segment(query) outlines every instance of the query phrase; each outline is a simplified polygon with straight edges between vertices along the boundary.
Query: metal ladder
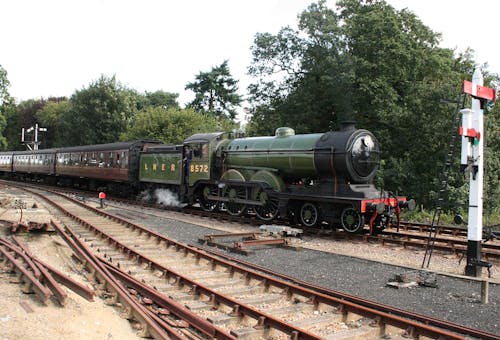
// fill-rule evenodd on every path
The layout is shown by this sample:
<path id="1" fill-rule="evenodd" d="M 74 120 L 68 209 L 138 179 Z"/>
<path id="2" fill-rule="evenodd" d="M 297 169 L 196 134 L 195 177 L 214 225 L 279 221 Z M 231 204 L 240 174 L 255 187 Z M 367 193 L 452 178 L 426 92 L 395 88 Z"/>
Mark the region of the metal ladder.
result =
<path id="1" fill-rule="evenodd" d="M 448 183 L 452 167 L 455 148 L 455 144 L 460 141 L 458 130 L 461 117 L 460 110 L 465 107 L 466 94 L 461 91 L 456 100 L 444 101 L 450 103 L 455 103 L 456 107 L 453 119 L 452 127 L 450 131 L 448 143 L 448 148 L 445 156 L 445 160 L 443 165 L 443 169 L 440 174 L 440 188 L 438 192 L 438 196 L 435 203 L 433 217 L 426 246 L 425 253 L 422 263 L 421 268 L 429 267 L 438 231 L 438 227 L 440 222 L 440 218 L 448 191 Z"/>

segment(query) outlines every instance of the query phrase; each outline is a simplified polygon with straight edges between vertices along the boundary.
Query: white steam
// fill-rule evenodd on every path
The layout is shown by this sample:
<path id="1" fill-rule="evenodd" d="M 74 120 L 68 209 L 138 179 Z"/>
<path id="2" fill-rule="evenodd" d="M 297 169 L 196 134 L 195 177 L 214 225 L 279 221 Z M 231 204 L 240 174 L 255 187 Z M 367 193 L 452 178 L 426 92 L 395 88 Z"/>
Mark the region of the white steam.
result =
<path id="1" fill-rule="evenodd" d="M 156 189 L 154 193 L 154 195 L 156 199 L 157 204 L 168 206 L 180 206 L 180 203 L 177 194 L 170 191 L 171 190 L 165 189 Z"/>
<path id="2" fill-rule="evenodd" d="M 145 190 L 139 193 L 137 198 L 142 201 L 147 202 L 152 200 L 152 198 L 148 189 Z"/>

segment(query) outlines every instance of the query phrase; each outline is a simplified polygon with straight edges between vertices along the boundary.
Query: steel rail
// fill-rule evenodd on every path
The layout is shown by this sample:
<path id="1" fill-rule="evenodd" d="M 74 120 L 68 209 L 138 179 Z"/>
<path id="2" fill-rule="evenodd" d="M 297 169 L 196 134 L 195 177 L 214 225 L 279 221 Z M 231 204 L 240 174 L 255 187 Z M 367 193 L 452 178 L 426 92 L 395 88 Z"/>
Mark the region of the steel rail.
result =
<path id="1" fill-rule="evenodd" d="M 94 294 L 93 290 L 78 282 L 46 263 L 39 259 L 30 252 L 26 245 L 24 245 L 16 236 L 12 236 L 13 241 L 20 247 L 27 256 L 29 256 L 38 267 L 42 267 L 49 272 L 54 279 L 89 301 L 93 301 Z"/>
<path id="2" fill-rule="evenodd" d="M 437 228 L 437 235 L 443 235 L 460 236 L 467 237 L 467 229 L 462 227 L 457 226 L 443 225 L 435 226 L 433 227 Z M 399 229 L 407 231 L 415 230 L 422 233 L 428 233 L 430 228 L 432 227 L 429 223 L 413 222 L 407 221 L 400 221 Z M 391 226 L 387 229 L 397 229 L 396 226 Z"/>
<path id="3" fill-rule="evenodd" d="M 49 288 L 62 306 L 64 306 L 68 295 L 67 294 L 58 283 L 48 270 L 45 269 L 42 265 L 38 265 L 39 268 L 42 273 L 43 277 L 43 280 L 45 283 Z"/>
<path id="4" fill-rule="evenodd" d="M 169 339 L 172 337 L 176 339 L 182 339 L 174 328 L 166 330 L 158 325 L 144 309 L 143 307 L 130 297 L 127 291 L 116 281 L 105 267 L 103 267 L 84 243 L 69 236 L 63 228 L 53 221 L 51 223 L 58 233 L 66 242 L 70 247 L 84 263 L 92 268 L 92 275 L 100 278 L 101 282 L 105 282 L 118 295 L 113 298 L 118 299 L 128 306 L 128 313 L 137 320 L 143 324 L 143 331 L 145 336 L 151 335 L 156 339 Z"/>
<path id="5" fill-rule="evenodd" d="M 185 285 L 192 287 L 193 293 L 198 294 L 203 293 L 219 303 L 232 307 L 237 314 L 246 315 L 254 319 L 258 320 L 260 325 L 264 326 L 266 325 L 281 331 L 291 336 L 296 339 L 322 339 L 312 333 L 285 322 L 271 315 L 262 312 L 252 307 L 241 304 L 238 300 L 228 297 L 214 290 L 200 284 L 168 268 L 158 264 L 146 257 L 122 244 L 85 220 L 79 217 L 74 215 L 66 209 L 48 198 L 34 191 L 24 188 L 23 189 L 40 197 L 56 207 L 70 217 L 92 230 L 97 234 L 108 239 L 110 244 L 131 256 L 134 256 L 139 263 L 146 263 L 149 268 L 160 270 L 165 274 L 175 278 Z M 100 215 L 121 223 L 134 229 L 138 229 L 156 237 L 159 242 L 163 240 L 169 245 L 174 244 L 177 248 L 182 248 L 187 252 L 193 252 L 192 248 L 170 239 L 160 234 L 129 222 L 125 220 L 92 207 L 72 198 L 59 193 L 48 190 L 48 191 Z M 50 221 L 59 233 L 60 227 L 57 229 L 57 223 Z M 194 251 L 195 255 L 198 252 Z"/>
<path id="6" fill-rule="evenodd" d="M 47 299 L 53 294 L 46 287 L 42 285 L 34 275 L 24 267 L 24 265 L 15 259 L 4 247 L 0 246 L 0 251 L 3 255 L 21 274 L 28 282 L 22 281 L 27 284 L 29 289 L 34 291 L 38 297 L 39 297 L 43 304 L 47 304 Z"/>
<path id="7" fill-rule="evenodd" d="M 146 264 L 149 269 L 161 271 L 165 275 L 174 278 L 179 284 L 191 287 L 193 294 L 203 294 L 211 298 L 212 301 L 223 304 L 232 308 L 238 314 L 248 316 L 259 321 L 262 326 L 266 325 L 281 331 L 297 339 L 321 339 L 321 338 L 309 332 L 285 322 L 271 315 L 262 312 L 252 307 L 241 304 L 238 300 L 228 297 L 206 286 L 202 285 L 197 282 L 192 280 L 178 272 L 170 269 L 157 263 L 151 259 L 125 246 L 118 241 L 84 220 L 77 217 L 76 219 L 95 232 L 99 236 L 108 240 L 108 243 L 114 246 L 121 251 L 131 257 L 135 258 L 137 262 Z M 176 246 L 189 251 L 190 248 L 175 242 Z M 52 225 L 58 230 L 57 223 L 51 221 Z M 56 203 L 55 206 L 64 211 L 64 209 Z M 68 227 L 65 232 L 73 233 Z M 79 238 L 75 234 L 72 238 Z M 70 216 L 68 211 L 66 211 L 66 215 Z"/>
<path id="8" fill-rule="evenodd" d="M 440 329 L 380 311 L 324 294 L 318 293 L 313 290 L 296 285 L 292 285 L 268 275 L 246 270 L 242 266 L 237 266 L 227 261 L 222 260 L 203 252 L 201 253 L 194 247 L 182 244 L 157 233 L 148 230 L 139 226 L 135 226 L 138 228 L 153 235 L 167 244 L 175 244 L 176 247 L 183 248 L 185 252 L 191 252 L 200 257 L 204 257 L 214 262 L 218 262 L 234 271 L 246 272 L 255 278 L 262 280 L 267 285 L 272 285 L 283 289 L 291 293 L 311 297 L 313 303 L 324 303 L 330 305 L 338 305 L 343 306 L 344 310 L 361 315 L 370 317 L 374 317 L 382 323 L 392 325 L 404 329 L 413 329 L 416 334 L 437 338 L 445 337 L 452 339 L 462 339 L 463 337 L 455 333 Z M 317 338 L 316 336 L 287 324 L 286 324 L 270 315 L 266 315 L 251 307 L 240 305 L 236 300 L 224 296 L 208 288 L 185 279 L 180 275 L 162 266 L 157 265 L 149 259 L 143 258 L 149 267 L 154 269 L 163 270 L 165 274 L 173 275 L 192 287 L 196 294 L 202 293 L 211 297 L 215 297 L 218 302 L 230 306 L 236 307 L 238 312 L 259 320 L 263 323 L 290 334 L 296 339 Z M 114 220 L 123 222 L 128 225 L 132 223 L 111 215 Z M 97 210 L 77 202 L 90 210 Z M 118 248 L 126 249 L 122 244 Z M 110 215 L 104 213 L 99 211 L 101 215 Z M 117 246 L 121 243 L 116 242 Z"/>
<path id="9" fill-rule="evenodd" d="M 35 278 L 38 279 L 41 277 L 42 273 L 29 255 L 24 253 L 22 249 L 3 238 L 0 238 L 0 244 L 1 244 L 8 248 L 12 251 L 18 256 L 22 257 L 22 258 L 26 263 L 32 271 Z"/>
<path id="10" fill-rule="evenodd" d="M 466 327 L 458 324 L 416 313 L 383 304 L 348 294 L 336 291 L 289 276 L 275 272 L 264 267 L 253 263 L 232 257 L 224 253 L 209 249 L 205 247 L 192 245 L 192 246 L 213 254 L 217 256 L 264 273 L 278 277 L 284 280 L 289 281 L 301 286 L 321 292 L 328 295 L 334 296 L 343 300 L 350 301 L 372 308 L 380 308 L 388 313 L 412 319 L 435 327 L 452 330 L 458 333 L 482 339 L 493 340 L 499 340 L 500 336 L 496 335 L 492 333 L 473 328 Z"/>
<path id="11" fill-rule="evenodd" d="M 182 305 L 146 285 L 112 265 L 106 260 L 100 257 L 97 258 L 121 281 L 128 287 L 132 288 L 137 291 L 142 295 L 152 300 L 156 304 L 189 323 L 193 327 L 214 339 L 236 340 L 237 338 L 229 334 L 205 319 L 198 316 L 190 311 Z"/>
<path id="12" fill-rule="evenodd" d="M 380 235 L 356 234 L 340 233 L 334 234 L 334 237 L 341 239 L 350 239 L 361 240 L 365 242 L 373 241 L 384 245 L 385 243 L 402 245 L 404 247 L 414 247 L 421 248 L 425 246 L 425 242 L 428 238 L 428 235 L 410 234 L 393 232 L 385 230 Z M 467 240 L 440 237 L 436 239 L 436 242 L 434 246 L 435 249 L 445 251 L 456 255 L 461 254 L 465 254 L 467 246 Z M 482 243 L 481 246 L 482 257 L 494 261 L 500 261 L 500 244 L 494 243 Z"/>

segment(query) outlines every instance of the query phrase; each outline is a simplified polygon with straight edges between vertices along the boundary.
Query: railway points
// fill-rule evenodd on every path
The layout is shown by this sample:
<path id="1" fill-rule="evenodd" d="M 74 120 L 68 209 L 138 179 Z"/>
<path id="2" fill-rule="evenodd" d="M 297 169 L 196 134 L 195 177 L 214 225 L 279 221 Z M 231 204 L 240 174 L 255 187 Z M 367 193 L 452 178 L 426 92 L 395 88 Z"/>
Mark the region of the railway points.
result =
<path id="1" fill-rule="evenodd" d="M 144 217 L 151 216 L 158 214 L 162 214 L 164 212 L 158 211 L 150 214 L 147 210 L 146 212 L 147 209 L 142 208 L 138 208 L 139 211 L 142 211 L 142 218 L 143 222 L 145 222 L 150 219 Z M 118 208 L 114 208 L 112 203 L 111 202 L 109 207 L 105 210 L 110 211 L 114 211 L 119 212 L 121 209 L 122 213 L 129 215 L 129 216 L 134 215 L 132 212 L 127 212 L 126 210 Z M 96 202 L 89 202 L 86 200 L 85 204 L 87 205 L 96 207 L 97 206 Z M 274 252 L 275 251 L 270 250 L 268 251 L 265 251 L 264 253 L 269 255 L 269 251 Z M 209 224 L 215 224 L 214 220 L 210 222 L 207 223 Z M 133 238 L 136 242 L 139 242 L 139 239 L 137 238 Z M 362 323 L 358 325 L 363 328 L 363 324 Z M 184 230 L 186 226 L 179 228 Z M 258 254 L 254 254 L 250 256 L 258 256 Z M 275 250 L 280 252 L 283 251 L 285 250 L 280 250 L 280 251 L 277 249 Z M 151 217 L 151 220 L 155 220 L 155 218 Z M 172 233 L 172 232 L 173 231 L 169 232 Z M 139 243 L 137 243 L 138 246 Z M 275 257 L 273 256 L 272 256 L 273 258 Z M 120 260 L 123 261 L 123 260 L 124 259 Z M 303 252 L 298 252 L 301 253 Z M 245 334 L 247 333 L 242 333 Z"/>

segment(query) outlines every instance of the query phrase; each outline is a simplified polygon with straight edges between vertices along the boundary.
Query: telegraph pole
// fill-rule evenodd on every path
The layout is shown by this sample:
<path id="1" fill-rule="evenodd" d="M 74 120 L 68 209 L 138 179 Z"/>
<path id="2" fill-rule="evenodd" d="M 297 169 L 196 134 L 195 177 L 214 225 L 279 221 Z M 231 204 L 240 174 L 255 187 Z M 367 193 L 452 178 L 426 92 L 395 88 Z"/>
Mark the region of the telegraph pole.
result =
<path id="1" fill-rule="evenodd" d="M 490 264 L 481 260 L 481 245 L 483 229 L 483 223 L 482 219 L 483 211 L 483 189 L 484 167 L 484 131 L 483 108 L 488 100 L 495 100 L 495 90 L 483 86 L 483 75 L 477 66 L 473 75 L 472 82 L 464 81 L 464 92 L 472 95 L 472 102 L 471 109 L 465 109 L 461 111 L 462 115 L 462 125 L 460 128 L 460 135 L 462 135 L 462 143 L 461 164 L 463 168 L 468 170 L 470 179 L 469 196 L 468 223 L 467 236 L 468 240 L 467 249 L 467 263 L 465 271 L 466 275 L 478 277 L 481 276 L 481 268 Z"/>

